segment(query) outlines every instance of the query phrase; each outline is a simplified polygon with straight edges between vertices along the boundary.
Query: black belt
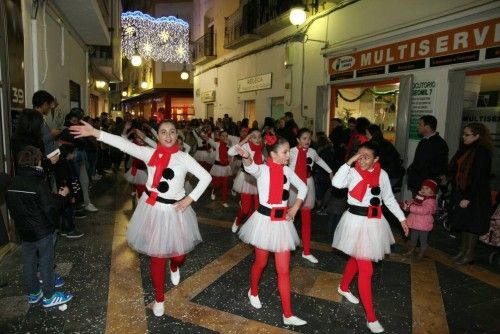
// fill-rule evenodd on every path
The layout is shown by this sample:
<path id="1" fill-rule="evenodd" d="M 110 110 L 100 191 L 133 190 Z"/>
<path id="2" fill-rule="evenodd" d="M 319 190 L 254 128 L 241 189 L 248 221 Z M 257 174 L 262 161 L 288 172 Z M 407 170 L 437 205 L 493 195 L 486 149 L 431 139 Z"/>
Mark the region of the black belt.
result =
<path id="1" fill-rule="evenodd" d="M 275 207 L 271 208 L 261 205 L 260 204 L 257 210 L 257 211 L 262 214 L 270 217 L 272 221 L 279 220 L 286 220 L 286 216 L 288 208 L 286 207 Z"/>
<path id="2" fill-rule="evenodd" d="M 177 202 L 178 202 L 178 200 L 168 199 L 157 196 L 156 199 L 156 201 L 164 204 L 173 204 Z M 148 198 L 151 194 L 151 192 L 147 189 L 145 189 L 145 192 L 148 196 Z"/>
<path id="3" fill-rule="evenodd" d="M 201 147 L 197 147 L 197 151 L 207 151 L 208 149 L 209 148 Z"/>
<path id="4" fill-rule="evenodd" d="M 224 166 L 229 166 L 229 163 L 223 164 L 219 161 L 215 161 L 214 163 L 215 165 Z"/>
<path id="5" fill-rule="evenodd" d="M 348 211 L 353 214 L 355 215 L 364 216 L 370 218 L 376 218 L 380 219 L 382 215 L 382 207 L 380 206 L 371 206 L 365 207 L 359 206 L 349 205 Z"/>

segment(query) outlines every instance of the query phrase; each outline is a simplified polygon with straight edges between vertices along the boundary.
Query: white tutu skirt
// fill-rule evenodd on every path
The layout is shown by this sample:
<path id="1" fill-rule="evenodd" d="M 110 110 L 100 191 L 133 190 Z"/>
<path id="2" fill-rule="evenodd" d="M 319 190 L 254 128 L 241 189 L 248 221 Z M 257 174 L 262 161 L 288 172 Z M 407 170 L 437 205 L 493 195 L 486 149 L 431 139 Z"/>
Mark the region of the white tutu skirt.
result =
<path id="1" fill-rule="evenodd" d="M 195 160 L 196 160 L 199 162 L 206 162 L 208 163 L 213 164 L 214 161 L 212 156 L 210 152 L 205 150 L 201 151 L 202 150 L 197 150 L 194 154 L 193 156 Z"/>
<path id="2" fill-rule="evenodd" d="M 127 232 L 127 238 L 129 246 L 140 253 L 155 257 L 171 257 L 186 254 L 195 248 L 195 246 L 202 241 L 198 226 L 196 214 L 190 206 L 182 212 L 176 211 L 173 205 L 158 202 L 153 206 L 146 203 L 148 196 L 144 193 L 139 200 L 137 207 L 130 220 Z"/>
<path id="3" fill-rule="evenodd" d="M 232 188 L 235 192 L 249 194 L 258 194 L 256 179 L 251 175 L 244 172 L 240 170 L 233 182 L 233 188 Z"/>
<path id="4" fill-rule="evenodd" d="M 225 166 L 217 165 L 214 164 L 211 168 L 210 173 L 210 175 L 217 177 L 221 177 L 230 176 L 232 175 L 232 171 L 230 165 Z"/>
<path id="5" fill-rule="evenodd" d="M 353 257 L 363 259 L 368 259 L 376 262 L 383 259 L 385 255 L 391 253 L 390 245 L 395 243 L 393 235 L 387 220 L 383 217 L 380 219 L 371 219 L 363 216 L 355 215 L 347 211 L 342 216 L 338 225 L 335 231 L 332 246 L 333 247 Z"/>
<path id="6" fill-rule="evenodd" d="M 263 215 L 256 210 L 242 226 L 239 232 L 239 236 L 242 241 L 261 249 L 267 250 L 271 252 L 280 252 L 294 250 L 300 242 L 299 237 L 292 221 L 287 220 L 279 221 L 271 221 L 270 217 Z"/>
<path id="7" fill-rule="evenodd" d="M 311 176 L 307 180 L 307 188 L 308 188 L 306 196 L 302 205 L 301 208 L 307 208 L 311 209 L 314 208 L 315 204 L 315 189 L 314 180 Z M 296 200 L 297 196 L 297 189 L 292 185 L 290 185 L 289 199 L 288 202 L 289 207 L 292 207 Z"/>
<path id="8" fill-rule="evenodd" d="M 137 169 L 136 175 L 132 175 L 132 168 L 129 168 L 124 175 L 125 178 L 128 183 L 136 185 L 142 185 L 146 184 L 148 175 L 146 170 Z"/>

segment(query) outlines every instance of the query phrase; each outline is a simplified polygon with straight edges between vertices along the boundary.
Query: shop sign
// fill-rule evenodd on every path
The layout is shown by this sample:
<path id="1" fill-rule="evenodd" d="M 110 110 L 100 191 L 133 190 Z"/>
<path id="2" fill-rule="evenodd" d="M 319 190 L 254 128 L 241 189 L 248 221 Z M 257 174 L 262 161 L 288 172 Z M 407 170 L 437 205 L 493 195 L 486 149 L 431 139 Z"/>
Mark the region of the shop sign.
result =
<path id="1" fill-rule="evenodd" d="M 477 51 L 473 51 L 464 53 L 448 55 L 447 56 L 435 57 L 430 59 L 430 67 L 434 67 L 439 66 L 454 64 L 479 60 L 479 50 L 475 50 Z"/>
<path id="2" fill-rule="evenodd" d="M 500 57 L 500 47 L 494 47 L 486 49 L 486 52 L 485 59 L 489 59 L 498 58 Z"/>
<path id="3" fill-rule="evenodd" d="M 330 76 L 330 81 L 341 80 L 354 78 L 354 72 L 352 71 L 348 72 L 343 72 L 334 74 Z"/>
<path id="4" fill-rule="evenodd" d="M 206 91 L 201 93 L 201 102 L 204 103 L 214 102 L 216 97 L 216 91 L 214 90 L 209 90 L 211 91 Z"/>
<path id="5" fill-rule="evenodd" d="M 417 127 L 419 118 L 427 114 L 433 114 L 435 109 L 436 87 L 436 81 L 418 81 L 413 83 L 412 89 L 412 93 L 410 109 L 410 123 L 409 138 L 417 140 L 420 138 L 417 132 Z"/>
<path id="6" fill-rule="evenodd" d="M 247 78 L 245 79 L 238 80 L 237 85 L 237 89 L 238 93 L 266 89 L 272 88 L 272 75 L 270 72 L 269 74 L 265 74 Z"/>
<path id="7" fill-rule="evenodd" d="M 389 65 L 389 73 L 412 70 L 425 68 L 425 59 L 421 59 L 423 60 L 419 60 Z"/>
<path id="8" fill-rule="evenodd" d="M 339 72 L 357 70 L 412 61 L 429 58 L 439 57 L 492 47 L 500 45 L 500 17 L 494 19 L 418 37 L 374 48 L 356 52 L 352 54 L 329 59 L 329 74 L 332 75 Z M 354 58 L 344 66 L 342 60 Z"/>

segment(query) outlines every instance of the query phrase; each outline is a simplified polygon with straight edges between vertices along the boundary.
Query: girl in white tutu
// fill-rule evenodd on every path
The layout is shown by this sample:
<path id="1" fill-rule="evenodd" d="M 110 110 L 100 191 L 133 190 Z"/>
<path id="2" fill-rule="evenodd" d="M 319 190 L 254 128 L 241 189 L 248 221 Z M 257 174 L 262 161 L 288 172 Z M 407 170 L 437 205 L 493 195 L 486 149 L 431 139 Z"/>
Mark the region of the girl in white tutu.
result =
<path id="1" fill-rule="evenodd" d="M 147 168 L 145 164 L 142 160 L 132 157 L 131 160 L 131 167 L 125 172 L 124 177 L 131 186 L 133 186 L 135 195 L 139 198 L 141 197 L 143 192 L 145 191 L 147 178 Z M 124 127 L 123 131 L 122 136 L 127 137 L 127 135 L 133 135 L 132 143 L 133 143 L 139 146 L 150 146 L 156 149 L 156 142 L 153 141 L 145 136 L 142 132 L 137 129 L 129 130 L 133 127 L 131 122 L 127 122 Z"/>
<path id="2" fill-rule="evenodd" d="M 360 302 L 349 290 L 349 285 L 358 271 L 358 289 L 367 318 L 367 326 L 374 333 L 380 333 L 384 330 L 376 318 L 372 302 L 372 295 L 371 280 L 373 272 L 372 261 L 376 262 L 383 259 L 385 254 L 390 253 L 390 245 L 394 243 L 392 232 L 387 221 L 382 215 L 382 202 L 399 219 L 406 235 L 408 235 L 408 228 L 405 217 L 393 195 L 389 178 L 386 172 L 380 168 L 378 146 L 374 143 L 369 141 L 362 144 L 355 155 L 349 159 L 347 163 L 340 167 L 332 180 L 333 186 L 337 188 L 348 188 L 348 200 L 349 208 L 343 215 L 335 231 L 333 242 L 332 246 L 351 256 L 346 265 L 341 282 L 337 289 L 339 293 L 351 302 L 356 304 Z M 355 167 L 350 166 L 356 161 Z"/>
<path id="3" fill-rule="evenodd" d="M 255 260 L 251 269 L 251 288 L 248 293 L 251 305 L 258 309 L 262 306 L 258 295 L 259 289 L 259 282 L 263 271 L 267 264 L 269 252 L 274 252 L 276 269 L 278 276 L 278 288 L 283 310 L 283 321 L 285 325 L 305 325 L 307 322 L 293 315 L 291 303 L 289 264 L 290 260 L 290 250 L 294 250 L 299 242 L 299 238 L 292 222 L 307 192 L 307 187 L 293 171 L 287 165 L 290 154 L 288 142 L 283 138 L 279 138 L 274 135 L 266 134 L 265 140 L 269 154 L 266 165 L 257 165 L 253 161 L 250 153 L 239 146 L 235 148 L 242 157 L 245 170 L 256 178 L 260 203 L 259 207 L 241 228 L 239 234 L 241 240 L 255 246 Z M 292 183 L 298 190 L 297 200 L 291 208 L 286 207 L 289 194 L 289 188 Z"/>
<path id="4" fill-rule="evenodd" d="M 310 148 L 311 140 L 311 134 L 310 130 L 306 128 L 301 128 L 297 135 L 297 145 L 290 150 L 290 162 L 289 167 L 298 175 L 301 180 L 307 184 L 308 190 L 307 195 L 301 208 L 301 228 L 302 244 L 303 248 L 302 257 L 313 263 L 319 262 L 311 253 L 310 249 L 311 229 L 311 211 L 314 207 L 315 203 L 315 187 L 313 178 L 311 174 L 312 169 L 315 163 L 317 164 L 333 177 L 333 173 L 331 169 L 324 160 L 320 158 L 315 149 Z M 293 205 L 297 196 L 297 192 L 295 188 L 291 187 L 289 203 Z"/>
<path id="5" fill-rule="evenodd" d="M 209 172 L 213 163 L 213 159 L 212 155 L 211 148 L 206 139 L 201 137 L 200 134 L 202 130 L 200 126 L 200 128 L 192 130 L 192 133 L 196 141 L 197 145 L 196 150 L 194 154 L 193 158 Z M 205 134 L 209 139 L 212 136 L 211 131 L 205 130 Z"/>
<path id="6" fill-rule="evenodd" d="M 215 200 L 216 192 L 220 187 L 221 191 L 221 195 L 222 205 L 227 208 L 229 203 L 227 203 L 229 188 L 229 179 L 232 175 L 232 171 L 230 165 L 230 159 L 228 152 L 229 147 L 238 142 L 240 138 L 233 136 L 229 136 L 225 130 L 221 131 L 217 142 L 203 133 L 201 133 L 202 138 L 208 142 L 215 152 L 215 161 L 210 170 L 210 174 L 212 175 L 212 186 L 211 199 Z"/>
<path id="7" fill-rule="evenodd" d="M 243 170 L 241 170 L 235 180 L 235 184 L 233 185 L 233 189 L 240 193 L 241 199 L 241 205 L 240 210 L 232 225 L 232 232 L 236 233 L 243 220 L 251 215 L 259 207 L 259 202 L 256 178 Z M 263 148 L 261 134 L 259 130 L 252 130 L 238 145 L 250 153 L 254 163 L 260 165 L 264 163 Z M 236 146 L 234 146 L 229 149 L 228 153 L 233 156 L 238 154 L 236 150 Z"/>
<path id="8" fill-rule="evenodd" d="M 129 223 L 127 234 L 128 243 L 134 250 L 151 256 L 151 276 L 155 293 L 155 300 L 153 311 L 156 316 L 162 316 L 164 312 L 164 286 L 166 259 L 170 258 L 170 273 L 172 284 L 177 285 L 180 279 L 180 272 L 179 267 L 184 263 L 186 256 L 196 245 L 202 241 L 198 227 L 196 215 L 191 207 L 191 203 L 199 198 L 210 183 L 211 179 L 210 174 L 188 154 L 180 151 L 177 142 L 177 131 L 172 121 L 166 120 L 159 124 L 158 139 L 158 144 L 156 149 L 136 145 L 121 137 L 94 128 L 89 124 L 82 121 L 83 125 L 70 127 L 70 132 L 78 137 L 94 136 L 100 141 L 116 148 L 146 163 L 148 174 L 145 191 L 140 199 Z M 196 176 L 200 180 L 192 192 L 186 195 L 184 188 L 184 180 L 187 172 Z"/>

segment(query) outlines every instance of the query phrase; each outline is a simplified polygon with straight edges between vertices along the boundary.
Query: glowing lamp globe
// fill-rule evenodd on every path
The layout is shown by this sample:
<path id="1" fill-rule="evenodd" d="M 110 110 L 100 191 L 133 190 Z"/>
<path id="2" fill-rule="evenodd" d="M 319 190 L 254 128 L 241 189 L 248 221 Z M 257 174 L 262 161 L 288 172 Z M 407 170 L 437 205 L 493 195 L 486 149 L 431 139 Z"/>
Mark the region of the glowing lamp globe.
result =
<path id="1" fill-rule="evenodd" d="M 291 9 L 289 18 L 291 23 L 294 25 L 298 26 L 304 23 L 306 19 L 306 13 L 302 7 L 296 7 Z"/>
<path id="2" fill-rule="evenodd" d="M 136 67 L 140 66 L 142 63 L 142 58 L 138 55 L 133 55 L 131 59 L 131 64 Z"/>
<path id="3" fill-rule="evenodd" d="M 122 91 L 122 97 L 127 97 L 128 94 L 127 91 Z"/>
<path id="4" fill-rule="evenodd" d="M 95 83 L 96 88 L 100 89 L 105 87 L 106 83 L 105 81 L 97 80 Z"/>
<path id="5" fill-rule="evenodd" d="M 182 80 L 187 80 L 189 77 L 189 73 L 187 71 L 183 71 L 180 76 Z"/>
<path id="6" fill-rule="evenodd" d="M 143 89 L 147 89 L 148 87 L 148 83 L 146 81 L 142 81 L 144 82 L 141 82 L 141 88 Z"/>

